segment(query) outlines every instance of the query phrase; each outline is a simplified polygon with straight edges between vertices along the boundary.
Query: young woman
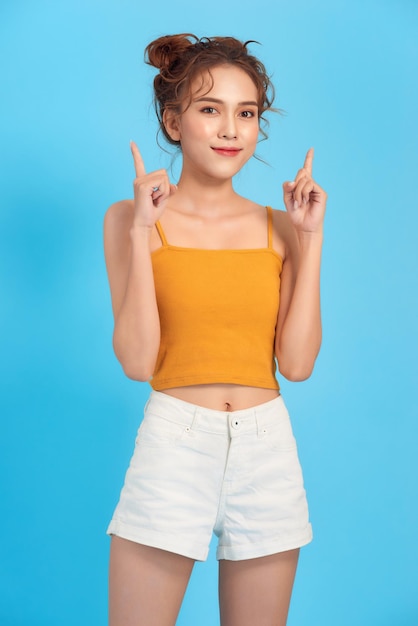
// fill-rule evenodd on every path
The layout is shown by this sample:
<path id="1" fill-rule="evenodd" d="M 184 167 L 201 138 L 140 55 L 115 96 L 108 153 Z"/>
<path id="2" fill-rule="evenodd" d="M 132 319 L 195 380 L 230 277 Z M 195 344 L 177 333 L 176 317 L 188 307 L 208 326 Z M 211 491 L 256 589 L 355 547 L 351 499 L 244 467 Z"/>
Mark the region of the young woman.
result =
<path id="1" fill-rule="evenodd" d="M 294 180 L 283 184 L 285 211 L 273 210 L 236 194 L 231 180 L 254 154 L 260 134 L 260 118 L 272 105 L 272 87 L 262 63 L 248 52 L 247 44 L 225 37 L 199 39 L 191 34 L 161 37 L 146 47 L 148 62 L 159 70 L 154 82 L 157 113 L 164 137 L 182 151 L 182 172 L 177 186 L 171 183 L 165 169 L 147 173 L 136 144 L 131 144 L 135 168 L 134 199 L 112 204 L 105 217 L 105 250 L 115 323 L 113 347 L 127 377 L 150 382 L 152 389 L 120 499 L 108 531 L 112 535 L 110 566 L 110 626 L 173 626 L 195 561 L 205 559 L 213 531 L 218 537 L 220 615 L 222 626 L 285 626 L 300 547 L 311 540 L 311 529 L 295 441 L 275 375 L 276 361 L 281 374 L 294 382 L 310 376 L 321 342 L 319 283 L 322 234 L 326 194 L 312 178 L 313 150 L 309 150 Z"/>

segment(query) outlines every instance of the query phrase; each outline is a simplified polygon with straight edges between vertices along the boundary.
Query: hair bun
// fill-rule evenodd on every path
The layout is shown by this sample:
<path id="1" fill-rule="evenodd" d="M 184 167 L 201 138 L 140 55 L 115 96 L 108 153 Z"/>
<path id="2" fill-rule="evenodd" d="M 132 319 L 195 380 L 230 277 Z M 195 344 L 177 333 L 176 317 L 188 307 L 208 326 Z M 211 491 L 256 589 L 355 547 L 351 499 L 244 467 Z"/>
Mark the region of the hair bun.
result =
<path id="1" fill-rule="evenodd" d="M 163 72 L 167 72 L 174 62 L 188 49 L 198 42 L 199 38 L 192 34 L 184 33 L 186 34 L 169 35 L 161 37 L 151 42 L 145 49 L 145 62 Z"/>

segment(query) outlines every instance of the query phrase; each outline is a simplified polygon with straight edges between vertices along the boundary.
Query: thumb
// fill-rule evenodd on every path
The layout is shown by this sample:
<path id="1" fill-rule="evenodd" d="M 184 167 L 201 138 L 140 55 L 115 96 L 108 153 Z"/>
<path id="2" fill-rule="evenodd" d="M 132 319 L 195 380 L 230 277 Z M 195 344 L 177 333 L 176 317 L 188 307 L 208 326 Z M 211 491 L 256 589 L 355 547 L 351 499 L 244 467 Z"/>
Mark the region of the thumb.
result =
<path id="1" fill-rule="evenodd" d="M 162 200 L 163 196 L 159 196 L 154 202 L 154 206 L 158 207 L 164 203 L 165 203 L 167 199 L 176 193 L 178 188 L 176 184 L 170 183 L 169 186 L 169 193 L 165 195 L 164 200 L 163 198 Z"/>
<path id="2" fill-rule="evenodd" d="M 294 181 L 287 181 L 283 183 L 283 192 L 285 201 L 287 200 L 291 200 L 293 197 L 293 193 L 296 186 L 296 182 Z"/>

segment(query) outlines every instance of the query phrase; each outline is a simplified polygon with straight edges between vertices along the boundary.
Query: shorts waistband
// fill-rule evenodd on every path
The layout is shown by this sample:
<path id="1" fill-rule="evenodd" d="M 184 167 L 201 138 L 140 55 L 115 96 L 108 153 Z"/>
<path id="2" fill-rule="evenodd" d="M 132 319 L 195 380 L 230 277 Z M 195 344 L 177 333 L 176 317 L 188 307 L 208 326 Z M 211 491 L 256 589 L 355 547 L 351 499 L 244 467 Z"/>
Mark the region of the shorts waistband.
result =
<path id="1" fill-rule="evenodd" d="M 167 420 L 182 424 L 186 427 L 222 434 L 226 433 L 237 434 L 247 432 L 261 432 L 272 425 L 277 423 L 281 416 L 288 418 L 287 410 L 281 395 L 265 403 L 248 408 L 229 412 L 210 409 L 184 401 L 159 391 L 152 390 L 145 407 L 145 414 L 154 414 Z"/>

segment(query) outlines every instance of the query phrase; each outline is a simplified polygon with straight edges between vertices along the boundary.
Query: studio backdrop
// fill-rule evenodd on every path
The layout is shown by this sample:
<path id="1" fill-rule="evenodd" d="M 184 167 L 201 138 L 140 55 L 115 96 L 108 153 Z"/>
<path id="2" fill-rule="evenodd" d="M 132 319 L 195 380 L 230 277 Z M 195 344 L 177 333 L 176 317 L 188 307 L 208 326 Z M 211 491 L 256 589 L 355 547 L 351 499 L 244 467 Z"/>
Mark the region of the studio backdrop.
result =
<path id="1" fill-rule="evenodd" d="M 102 227 L 104 214 L 110 203 L 132 196 L 133 167 L 128 142 L 136 140 L 149 170 L 166 166 L 174 183 L 180 172 L 181 158 L 158 147 L 151 86 L 154 72 L 143 63 L 143 50 L 150 40 L 167 33 L 190 32 L 199 36 L 230 35 L 248 41 L 271 73 L 281 114 L 271 114 L 267 141 L 260 141 L 257 154 L 235 181 L 236 190 L 260 203 L 283 209 L 281 183 L 294 177 L 309 147 L 315 147 L 314 178 L 329 192 L 322 273 L 323 347 L 310 381 L 293 384 L 279 381 L 293 420 L 309 498 L 315 541 L 302 550 L 288 626 L 418 626 L 417 544 L 417 318 L 417 130 L 418 4 L 410 0 L 268 0 L 262 4 L 214 0 L 208 3 L 98 0 L 4 1 L 0 9 L 0 329 L 0 489 L 0 625 L 5 626 L 105 626 L 107 619 L 107 571 L 109 538 L 104 534 L 119 493 L 150 386 L 127 380 L 112 351 L 112 315 L 103 256 Z M 217 626 L 217 567 L 213 548 L 207 562 L 196 566 L 179 619 L 179 626 Z"/>

